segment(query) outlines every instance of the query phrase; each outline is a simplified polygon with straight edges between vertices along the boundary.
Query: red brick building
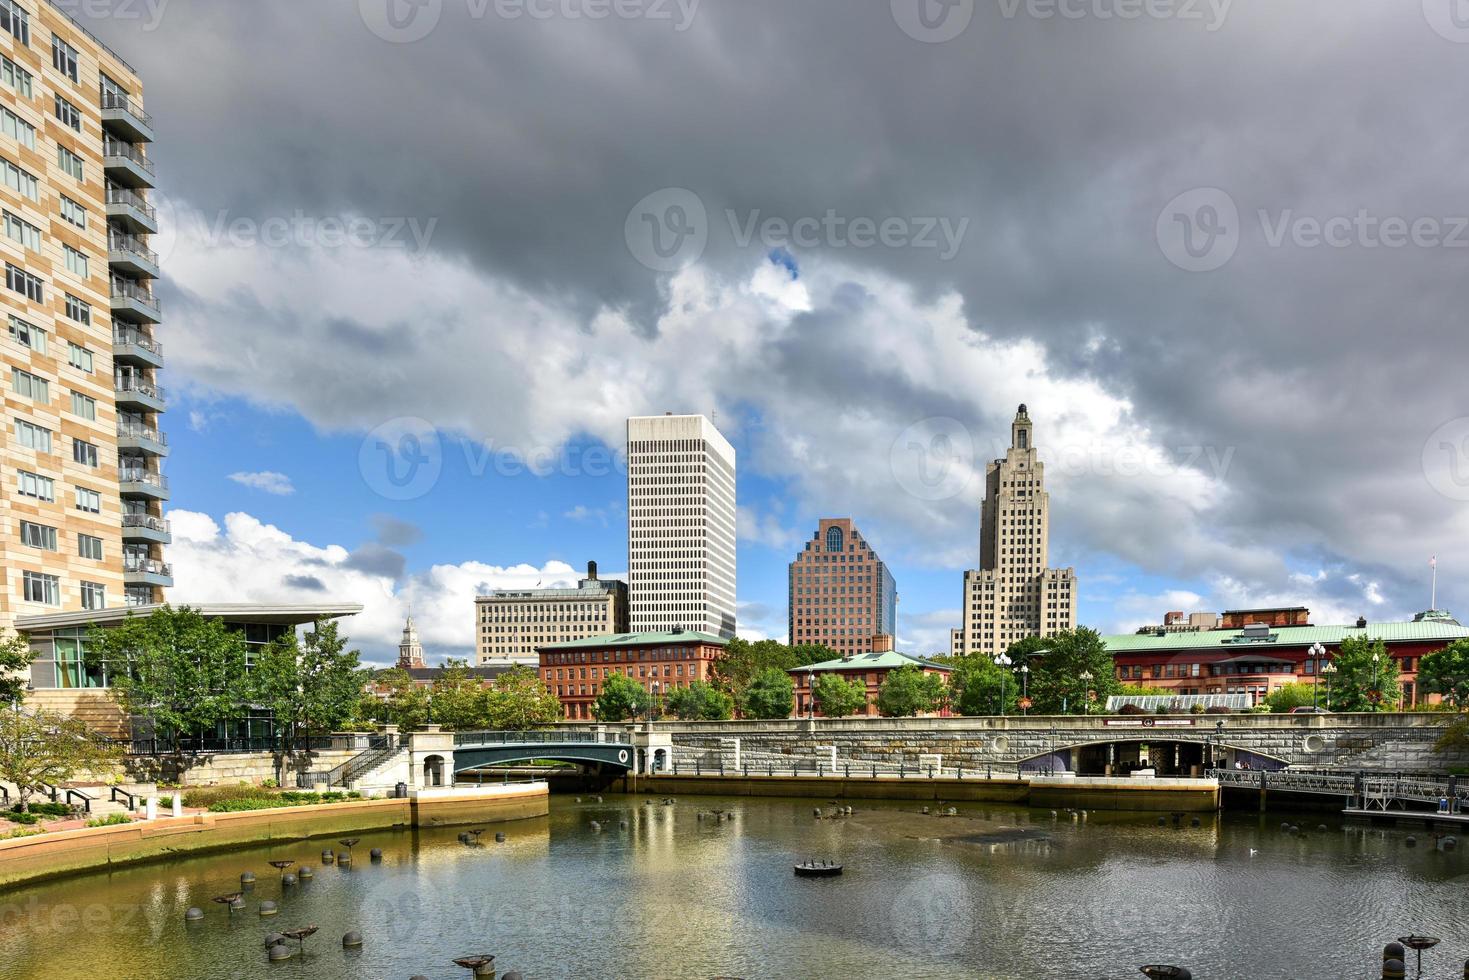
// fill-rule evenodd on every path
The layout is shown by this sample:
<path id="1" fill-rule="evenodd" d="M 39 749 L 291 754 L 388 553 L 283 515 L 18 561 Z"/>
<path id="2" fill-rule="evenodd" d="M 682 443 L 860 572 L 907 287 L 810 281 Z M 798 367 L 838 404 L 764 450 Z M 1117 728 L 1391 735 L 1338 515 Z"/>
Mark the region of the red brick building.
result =
<path id="1" fill-rule="evenodd" d="M 1405 708 L 1440 700 L 1418 691 L 1417 668 L 1422 657 L 1460 639 L 1469 638 L 1469 630 L 1443 611 L 1422 612 L 1411 622 L 1369 623 L 1364 619 L 1347 626 L 1276 626 L 1254 622 L 1247 627 L 1190 632 L 1157 632 L 1104 637 L 1104 642 L 1113 656 L 1118 678 L 1124 683 L 1155 687 L 1163 694 L 1245 694 L 1254 705 L 1287 683 L 1320 683 L 1325 694 L 1326 679 L 1309 650 L 1318 642 L 1324 649 L 1323 664 L 1338 656 L 1343 639 L 1362 636 L 1383 641 L 1391 658 L 1397 663 Z M 1288 618 L 1309 619 L 1307 610 L 1281 609 Z"/>
<path id="2" fill-rule="evenodd" d="M 926 673 L 937 674 L 947 679 L 952 670 L 947 666 L 893 651 L 893 639 L 889 634 L 872 638 L 870 651 L 789 670 L 795 686 L 794 718 L 806 717 L 812 713 L 812 688 L 822 675 L 833 673 L 849 681 L 856 679 L 865 683 L 867 690 L 867 706 L 857 716 L 877 716 L 876 698 L 882 683 L 891 670 L 915 665 Z M 938 715 L 946 717 L 951 713 L 945 707 Z M 819 707 L 814 713 L 820 717 Z"/>
<path id="3" fill-rule="evenodd" d="M 1308 607 L 1298 606 L 1296 607 L 1276 607 L 1234 610 L 1226 610 L 1220 618 L 1217 629 L 1242 629 L 1253 624 L 1262 624 L 1274 627 L 1310 626 L 1310 616 Z"/>
<path id="4" fill-rule="evenodd" d="M 666 632 L 609 634 L 539 647 L 539 672 L 543 681 L 562 703 L 564 717 L 569 720 L 588 720 L 593 718 L 592 707 L 605 680 L 614 674 L 626 675 L 656 695 L 687 686 L 695 680 L 710 681 L 712 664 L 729 643 L 727 639 L 701 632 L 675 630 Z"/>
<path id="5" fill-rule="evenodd" d="M 894 577 L 850 519 L 838 519 L 821 519 L 817 531 L 788 566 L 788 634 L 791 645 L 820 644 L 842 654 L 868 652 L 872 636 L 895 633 L 896 589 Z"/>

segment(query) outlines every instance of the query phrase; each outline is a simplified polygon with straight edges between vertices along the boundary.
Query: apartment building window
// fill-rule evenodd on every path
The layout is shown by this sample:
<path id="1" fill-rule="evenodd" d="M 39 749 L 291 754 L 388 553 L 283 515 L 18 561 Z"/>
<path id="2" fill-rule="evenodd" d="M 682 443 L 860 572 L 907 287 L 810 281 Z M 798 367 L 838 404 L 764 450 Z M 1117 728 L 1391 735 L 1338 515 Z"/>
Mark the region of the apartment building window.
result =
<path id="1" fill-rule="evenodd" d="M 44 355 L 47 349 L 46 331 L 30 323 L 12 315 L 10 319 L 10 325 L 9 330 L 12 340 L 32 350 L 37 354 Z"/>
<path id="2" fill-rule="evenodd" d="M 99 561 L 103 559 L 103 543 L 102 538 L 87 534 L 78 534 L 78 551 L 79 557 Z"/>
<path id="3" fill-rule="evenodd" d="M 71 395 L 71 413 L 87 420 L 96 420 L 96 401 L 92 397 L 73 391 Z"/>
<path id="4" fill-rule="evenodd" d="M 65 147 L 58 145 L 57 163 L 60 169 L 80 182 L 84 180 L 84 170 L 82 158 Z"/>
<path id="5" fill-rule="evenodd" d="M 84 207 L 64 195 L 60 195 L 60 213 L 62 218 L 80 228 L 86 228 L 86 211 Z"/>
<path id="6" fill-rule="evenodd" d="M 89 263 L 86 255 L 68 245 L 63 245 L 66 268 L 74 274 L 84 279 L 89 276 Z"/>
<path id="7" fill-rule="evenodd" d="M 27 11 L 18 3 L 13 0 L 0 0 L 0 28 L 9 32 L 24 45 L 29 45 L 29 21 Z"/>
<path id="8" fill-rule="evenodd" d="M 98 451 L 95 445 L 80 439 L 74 439 L 73 443 L 74 453 L 74 461 L 93 468 L 98 465 Z"/>
<path id="9" fill-rule="evenodd" d="M 78 53 L 76 49 L 64 41 L 58 36 L 53 33 L 53 66 L 64 75 L 74 82 L 79 82 L 78 63 Z"/>
<path id="10" fill-rule="evenodd" d="M 0 168 L 3 172 L 5 184 L 12 189 L 34 202 L 39 200 L 38 178 L 7 160 L 0 159 Z"/>
<path id="11" fill-rule="evenodd" d="M 91 309 L 90 304 L 68 293 L 65 297 L 65 315 L 69 318 L 85 325 L 91 325 Z"/>
<path id="12" fill-rule="evenodd" d="M 12 367 L 12 387 L 16 393 L 39 403 L 49 403 L 49 382 L 19 368 Z"/>
<path id="13" fill-rule="evenodd" d="M 55 115 L 57 119 L 77 132 L 81 132 L 81 114 L 77 107 L 58 94 L 54 98 Z"/>
<path id="14" fill-rule="evenodd" d="M 3 214 L 3 225 L 5 235 L 33 251 L 39 252 L 41 248 L 41 233 L 40 229 L 6 210 Z"/>
<path id="15" fill-rule="evenodd" d="M 23 575 L 24 597 L 25 601 L 50 605 L 60 605 L 60 585 L 58 576 L 29 571 L 25 571 Z"/>
<path id="16" fill-rule="evenodd" d="M 82 581 L 81 586 L 82 609 L 91 610 L 99 610 L 105 608 L 105 588 L 104 584 Z"/>
<path id="17" fill-rule="evenodd" d="M 99 492 L 81 487 L 75 487 L 75 506 L 77 510 L 92 513 L 101 513 L 101 496 Z"/>
<path id="18" fill-rule="evenodd" d="M 0 130 L 6 135 L 16 140 L 29 149 L 35 150 L 36 140 L 36 132 L 34 127 L 9 109 L 0 106 Z"/>
<path id="19" fill-rule="evenodd" d="M 69 357 L 69 364 L 74 368 L 87 373 L 92 373 L 94 366 L 94 358 L 92 352 L 82 346 L 68 341 Z"/>
<path id="20" fill-rule="evenodd" d="M 130 97 L 128 91 L 103 72 L 99 72 L 99 89 L 104 105 L 126 105 Z"/>
<path id="21" fill-rule="evenodd" d="M 31 98 L 33 94 L 33 75 L 7 57 L 0 55 L 0 83 L 14 90 L 25 98 Z"/>
<path id="22" fill-rule="evenodd" d="M 17 419 L 16 423 L 17 439 L 20 445 L 40 453 L 52 453 L 52 434 L 49 430 L 24 420 Z"/>
<path id="23" fill-rule="evenodd" d="M 8 262 L 6 268 L 6 283 L 9 288 L 16 292 L 21 294 L 38 303 L 44 302 L 44 283 L 41 279 Z"/>
<path id="24" fill-rule="evenodd" d="M 29 547 L 50 551 L 57 551 L 57 532 L 56 528 L 25 521 L 20 521 L 20 535 L 22 543 Z"/>
<path id="25" fill-rule="evenodd" d="M 54 502 L 54 481 L 47 477 L 21 470 L 18 474 L 18 494 L 49 502 Z"/>

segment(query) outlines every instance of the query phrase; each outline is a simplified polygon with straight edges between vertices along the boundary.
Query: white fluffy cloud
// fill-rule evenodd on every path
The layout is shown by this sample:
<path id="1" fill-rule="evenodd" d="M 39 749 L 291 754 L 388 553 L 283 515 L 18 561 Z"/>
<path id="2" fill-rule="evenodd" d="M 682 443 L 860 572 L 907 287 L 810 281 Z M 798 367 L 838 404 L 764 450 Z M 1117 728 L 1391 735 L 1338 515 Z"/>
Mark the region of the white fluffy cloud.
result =
<path id="1" fill-rule="evenodd" d="M 204 513 L 176 510 L 169 512 L 174 538 L 168 552 L 178 585 L 169 591 L 169 600 L 177 605 L 195 602 L 354 602 L 364 605 L 363 612 L 349 621 L 346 630 L 368 658 L 384 664 L 395 656 L 405 617 L 414 616 L 430 660 L 449 655 L 470 658 L 474 643 L 474 596 L 490 589 L 573 586 L 581 573 L 561 561 L 498 567 L 478 562 L 435 565 L 396 583 L 394 578 L 353 568 L 349 549 L 336 544 L 318 545 L 298 539 L 241 511 L 227 514 L 222 525 Z"/>
<path id="2" fill-rule="evenodd" d="M 229 473 L 228 479 L 244 486 L 270 494 L 284 496 L 294 494 L 295 488 L 289 476 L 275 471 L 242 472 Z"/>

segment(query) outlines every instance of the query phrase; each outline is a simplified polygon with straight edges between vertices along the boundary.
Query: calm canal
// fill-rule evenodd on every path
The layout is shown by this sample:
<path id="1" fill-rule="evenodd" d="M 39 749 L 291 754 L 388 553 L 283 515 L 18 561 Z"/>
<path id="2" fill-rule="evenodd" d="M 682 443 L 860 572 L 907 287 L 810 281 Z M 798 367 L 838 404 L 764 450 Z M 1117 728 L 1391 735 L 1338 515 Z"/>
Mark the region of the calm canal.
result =
<path id="1" fill-rule="evenodd" d="M 918 804 L 853 801 L 853 817 L 813 820 L 811 800 L 683 798 L 668 806 L 640 797 L 605 796 L 603 803 L 556 796 L 550 818 L 491 827 L 479 847 L 458 843 L 459 830 L 363 833 L 351 871 L 320 864 L 323 841 L 257 848 L 4 891 L 0 896 L 0 978 L 373 978 L 468 978 L 452 958 L 478 952 L 494 953 L 501 972 L 519 968 L 529 978 L 1137 977 L 1144 962 L 1183 963 L 1199 978 L 1375 978 L 1382 943 L 1415 930 L 1445 940 L 1426 960 L 1430 977 L 1459 977 L 1469 949 L 1469 848 L 1442 852 L 1425 832 L 1348 825 L 1327 814 L 1205 816 L 1202 826 L 1158 827 L 1155 816 L 1092 814 L 1085 821 L 1012 807 L 960 804 L 957 818 L 921 815 Z M 319 925 L 303 959 L 268 965 L 262 941 L 267 932 Z M 246 911 L 231 915 L 211 898 L 233 891 L 246 869 L 259 876 Z M 844 862 L 842 878 L 795 879 L 791 863 L 808 856 Z M 270 859 L 309 861 L 315 880 L 283 891 Z M 355 928 L 367 938 L 360 953 L 344 953 L 340 937 Z M 259 918 L 260 900 L 280 901 L 279 917 Z M 203 924 L 184 924 L 190 905 L 206 910 Z M 1286 818 L 1309 831 L 1298 838 L 1280 831 Z M 385 851 L 381 865 L 366 860 L 371 846 Z M 715 809 L 729 812 L 728 821 L 698 817 Z"/>

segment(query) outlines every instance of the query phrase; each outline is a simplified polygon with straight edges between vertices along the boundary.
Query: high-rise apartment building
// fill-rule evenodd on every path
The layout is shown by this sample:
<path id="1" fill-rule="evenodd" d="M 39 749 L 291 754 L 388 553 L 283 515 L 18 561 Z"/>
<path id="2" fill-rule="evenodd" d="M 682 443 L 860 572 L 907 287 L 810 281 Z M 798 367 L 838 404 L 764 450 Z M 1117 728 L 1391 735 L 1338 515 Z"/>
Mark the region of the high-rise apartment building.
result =
<path id="1" fill-rule="evenodd" d="M 735 450 L 704 415 L 669 415 L 629 418 L 627 424 L 630 619 L 633 632 L 658 632 L 685 629 L 727 638 L 735 635 L 736 537 Z"/>
<path id="2" fill-rule="evenodd" d="M 534 666 L 538 661 L 537 649 L 548 644 L 571 642 L 594 636 L 628 632 L 629 626 L 628 586 L 623 581 L 599 578 L 596 562 L 588 562 L 586 578 L 579 580 L 576 588 L 500 589 L 476 598 L 477 662 L 482 665 L 523 663 Z"/>
<path id="3" fill-rule="evenodd" d="M 168 448 L 157 421 L 165 403 L 156 377 L 163 358 L 154 334 L 161 312 L 151 284 L 159 276 L 159 260 L 147 243 L 159 226 L 147 195 L 155 180 L 145 147 L 153 138 L 152 122 L 141 106 L 141 82 L 132 68 L 49 0 L 0 0 L 0 204 L 5 282 L 1 297 L 0 376 L 4 406 L 0 454 L 0 627 L 20 616 L 158 602 L 172 581 L 161 551 L 170 534 L 160 510 L 168 489 L 159 465 Z"/>
<path id="4" fill-rule="evenodd" d="M 956 638 L 963 647 L 957 653 L 993 656 L 1004 651 L 1012 642 L 1033 635 L 1047 636 L 1075 626 L 1076 588 L 1074 569 L 1048 568 L 1049 497 L 1044 485 L 1044 465 L 1038 460 L 1026 405 L 1021 405 L 1012 423 L 1012 443 L 1005 456 L 988 464 L 981 520 L 980 569 L 965 571 L 962 636 Z"/>
<path id="5" fill-rule="evenodd" d="M 817 531 L 789 566 L 788 638 L 791 644 L 821 644 L 844 655 L 872 651 L 874 636 L 894 637 L 897 599 L 895 581 L 890 571 L 849 519 L 821 519 Z"/>

